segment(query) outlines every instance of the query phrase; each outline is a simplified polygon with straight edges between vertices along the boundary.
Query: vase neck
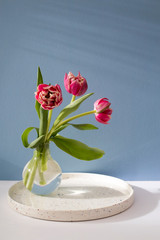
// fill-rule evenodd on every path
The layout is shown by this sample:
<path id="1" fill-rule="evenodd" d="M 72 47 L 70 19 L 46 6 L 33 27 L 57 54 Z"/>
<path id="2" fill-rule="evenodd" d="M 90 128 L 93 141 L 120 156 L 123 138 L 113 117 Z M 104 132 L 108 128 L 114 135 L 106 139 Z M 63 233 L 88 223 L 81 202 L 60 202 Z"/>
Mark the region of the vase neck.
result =
<path id="1" fill-rule="evenodd" d="M 49 142 L 47 142 L 45 143 L 39 147 L 34 151 L 35 154 L 40 155 L 48 153 L 50 153 L 50 147 Z"/>
<path id="2" fill-rule="evenodd" d="M 44 149 L 49 150 L 49 146 L 50 146 L 49 142 L 45 142 L 47 143 L 44 143 Z"/>

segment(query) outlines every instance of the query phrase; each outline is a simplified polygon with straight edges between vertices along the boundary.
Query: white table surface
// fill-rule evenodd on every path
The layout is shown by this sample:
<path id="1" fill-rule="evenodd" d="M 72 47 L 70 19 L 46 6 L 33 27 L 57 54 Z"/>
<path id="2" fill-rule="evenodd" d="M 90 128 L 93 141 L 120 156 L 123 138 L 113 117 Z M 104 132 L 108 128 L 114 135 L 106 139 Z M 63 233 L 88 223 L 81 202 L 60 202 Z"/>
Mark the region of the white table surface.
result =
<path id="1" fill-rule="evenodd" d="M 8 189 L 16 182 L 12 181 L 0 181 L 0 240 L 9 240 L 7 239 L 18 240 L 22 239 L 25 240 L 48 240 L 52 239 L 63 240 L 95 240 L 99 239 L 116 240 L 133 240 L 160 240 L 160 181 L 131 181 L 128 183 L 133 186 L 135 193 L 135 202 L 131 208 L 120 214 L 107 218 L 98 220 L 82 222 L 55 222 L 36 219 L 24 216 L 14 211 L 8 206 L 7 199 Z"/>

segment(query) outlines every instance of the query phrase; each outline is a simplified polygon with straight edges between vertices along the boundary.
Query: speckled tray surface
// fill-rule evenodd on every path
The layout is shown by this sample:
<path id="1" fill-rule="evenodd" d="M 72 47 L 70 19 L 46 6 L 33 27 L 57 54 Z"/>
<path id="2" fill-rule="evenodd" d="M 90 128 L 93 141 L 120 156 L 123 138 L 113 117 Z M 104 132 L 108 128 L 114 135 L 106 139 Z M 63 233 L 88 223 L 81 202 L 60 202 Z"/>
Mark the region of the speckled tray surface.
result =
<path id="1" fill-rule="evenodd" d="M 83 173 L 64 173 L 62 176 L 62 181 L 60 187 L 56 191 L 49 195 L 45 196 L 41 196 L 35 195 L 29 191 L 25 188 L 22 182 L 18 182 L 9 189 L 8 196 L 8 201 L 11 208 L 22 214 L 32 217 L 42 219 L 57 221 L 79 221 L 90 220 L 108 217 L 119 213 L 124 211 L 129 208 L 132 204 L 134 200 L 134 193 L 132 188 L 129 184 L 122 180 L 112 177 L 104 175 L 97 174 Z"/>

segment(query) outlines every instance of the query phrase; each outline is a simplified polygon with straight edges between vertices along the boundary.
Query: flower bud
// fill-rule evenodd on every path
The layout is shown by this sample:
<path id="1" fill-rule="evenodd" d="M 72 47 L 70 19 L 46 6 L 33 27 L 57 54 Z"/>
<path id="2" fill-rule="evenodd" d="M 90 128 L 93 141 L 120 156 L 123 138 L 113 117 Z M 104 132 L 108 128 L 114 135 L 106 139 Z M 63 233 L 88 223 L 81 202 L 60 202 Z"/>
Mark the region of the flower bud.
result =
<path id="1" fill-rule="evenodd" d="M 111 103 L 109 102 L 107 98 L 100 98 L 102 99 L 98 99 L 94 104 L 94 110 L 96 110 L 95 117 L 98 122 L 105 124 L 107 124 L 110 119 L 111 119 L 112 109 L 110 107 Z"/>
<path id="2" fill-rule="evenodd" d="M 76 96 L 80 96 L 84 94 L 87 90 L 88 87 L 87 82 L 85 78 L 81 76 L 80 72 L 79 72 L 77 77 L 75 76 L 70 72 L 69 71 L 68 76 L 66 72 L 64 79 L 64 85 L 67 92 Z"/>
<path id="3" fill-rule="evenodd" d="M 35 93 L 35 97 L 37 101 L 41 104 L 41 107 L 45 110 L 51 110 L 56 107 L 60 105 L 61 104 L 63 99 L 62 98 L 62 94 L 60 86 L 57 83 L 55 86 L 51 85 L 43 84 L 39 84 L 37 88 L 37 92 Z"/>

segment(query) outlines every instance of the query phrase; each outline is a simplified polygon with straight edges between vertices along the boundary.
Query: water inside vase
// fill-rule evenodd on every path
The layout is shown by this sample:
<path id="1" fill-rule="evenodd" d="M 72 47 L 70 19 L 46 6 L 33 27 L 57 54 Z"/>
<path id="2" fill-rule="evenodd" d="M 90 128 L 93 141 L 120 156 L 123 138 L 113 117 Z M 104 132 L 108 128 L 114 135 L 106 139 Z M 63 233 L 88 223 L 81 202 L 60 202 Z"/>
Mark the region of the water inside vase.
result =
<path id="1" fill-rule="evenodd" d="M 61 180 L 62 172 L 60 167 L 56 161 L 51 158 L 49 158 L 47 164 L 47 170 L 43 172 L 43 177 L 45 181 L 45 184 L 41 185 L 40 182 L 40 177 L 38 167 L 37 168 L 33 184 L 31 191 L 33 193 L 39 195 L 46 195 L 51 193 L 56 190 L 59 186 L 61 182 Z M 30 171 L 30 169 L 28 169 L 29 161 L 24 168 L 23 173 L 22 172 L 23 180 L 25 175 L 28 170 Z"/>
<path id="2" fill-rule="evenodd" d="M 46 185 L 41 185 L 37 184 L 34 182 L 31 192 L 35 193 L 33 194 L 42 195 L 46 195 L 51 193 L 55 191 L 59 186 L 61 182 L 61 175 L 63 174 L 60 174 L 58 175 L 54 178 L 50 182 L 45 184 Z"/>

